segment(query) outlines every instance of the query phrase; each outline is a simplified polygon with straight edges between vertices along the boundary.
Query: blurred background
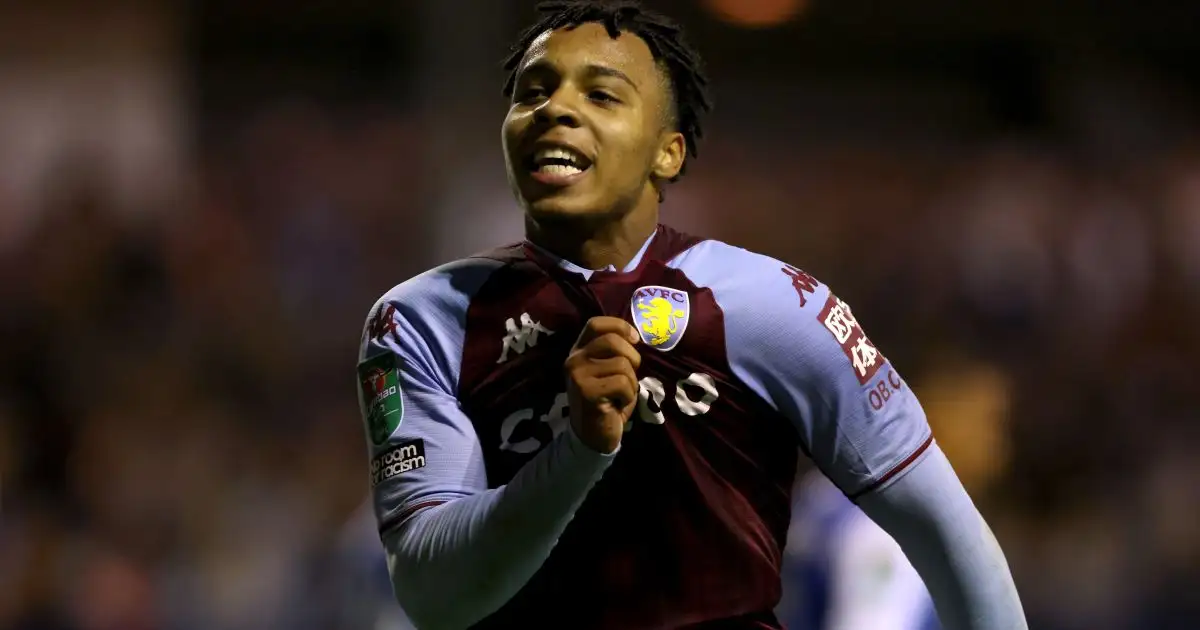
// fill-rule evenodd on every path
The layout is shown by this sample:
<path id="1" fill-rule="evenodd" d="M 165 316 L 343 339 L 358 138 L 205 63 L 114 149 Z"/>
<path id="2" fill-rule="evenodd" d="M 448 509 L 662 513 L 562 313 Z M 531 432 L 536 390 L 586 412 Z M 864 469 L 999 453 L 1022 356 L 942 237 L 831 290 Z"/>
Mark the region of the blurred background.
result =
<path id="1" fill-rule="evenodd" d="M 511 37 L 533 16 L 527 1 L 209 0 L 195 3 L 50 1 L 0 3 L 0 627 L 26 630 L 319 629 L 388 628 L 380 547 L 369 516 L 356 512 L 368 488 L 353 376 L 356 348 L 367 309 L 388 287 L 439 262 L 520 238 L 520 219 L 505 182 L 499 145 L 501 61 Z M 943 443 L 1007 551 L 1035 630 L 1200 629 L 1200 393 L 1194 364 L 1200 343 L 1200 3 L 1162 0 L 956 1 L 680 0 L 647 3 L 681 19 L 708 60 L 718 103 L 693 171 L 667 194 L 664 221 L 788 260 L 834 286 L 921 396 Z"/>

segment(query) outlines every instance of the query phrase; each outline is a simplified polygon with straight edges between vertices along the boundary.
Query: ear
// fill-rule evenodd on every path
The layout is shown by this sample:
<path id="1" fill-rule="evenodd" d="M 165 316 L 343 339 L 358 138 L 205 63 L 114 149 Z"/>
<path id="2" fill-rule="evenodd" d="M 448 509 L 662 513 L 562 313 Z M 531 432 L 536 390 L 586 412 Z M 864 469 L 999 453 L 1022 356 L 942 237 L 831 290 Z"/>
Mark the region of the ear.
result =
<path id="1" fill-rule="evenodd" d="M 653 167 L 653 173 L 656 178 L 664 181 L 668 181 L 676 177 L 682 169 L 686 157 L 687 149 L 685 139 L 681 133 L 674 131 L 667 131 L 662 134 Z"/>

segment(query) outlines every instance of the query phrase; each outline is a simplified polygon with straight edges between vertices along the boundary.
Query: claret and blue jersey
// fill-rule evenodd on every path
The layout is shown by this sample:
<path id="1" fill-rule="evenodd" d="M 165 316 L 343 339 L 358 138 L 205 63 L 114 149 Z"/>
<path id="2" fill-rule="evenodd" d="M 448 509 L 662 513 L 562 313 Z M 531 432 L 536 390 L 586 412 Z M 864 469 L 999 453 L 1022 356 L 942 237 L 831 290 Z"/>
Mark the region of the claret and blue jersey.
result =
<path id="1" fill-rule="evenodd" d="M 716 241 L 695 238 L 661 225 L 626 268 L 588 271 L 525 242 L 441 266 L 394 287 L 372 309 L 364 334 L 359 375 L 370 450 L 373 503 L 381 532 L 387 532 L 421 509 L 505 485 L 522 466 L 570 424 L 562 363 L 588 318 L 603 315 L 625 318 L 642 332 L 639 403 L 614 462 L 588 495 L 540 570 L 512 600 L 478 625 L 497 628 L 524 627 L 522 620 L 554 610 L 569 611 L 572 628 L 678 627 L 721 618 L 726 628 L 779 628 L 772 611 L 780 597 L 780 573 L 792 508 L 791 493 L 800 455 L 805 454 L 850 498 L 879 487 L 923 454 L 933 440 L 920 405 L 902 378 L 868 338 L 849 307 L 810 275 L 779 261 Z"/>

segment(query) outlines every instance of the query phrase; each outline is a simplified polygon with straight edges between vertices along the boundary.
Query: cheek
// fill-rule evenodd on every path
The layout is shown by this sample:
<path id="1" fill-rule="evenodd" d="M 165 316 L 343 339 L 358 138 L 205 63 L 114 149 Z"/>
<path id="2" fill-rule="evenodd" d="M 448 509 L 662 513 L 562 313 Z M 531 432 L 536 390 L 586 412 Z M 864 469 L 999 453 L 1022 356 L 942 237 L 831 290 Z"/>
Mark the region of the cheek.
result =
<path id="1" fill-rule="evenodd" d="M 623 123 L 615 123 L 607 129 L 606 137 L 602 138 L 603 145 L 609 155 L 608 165 L 615 176 L 624 179 L 635 179 L 644 175 L 646 167 L 649 162 L 646 138 L 640 126 Z"/>
<path id="2" fill-rule="evenodd" d="M 501 131 L 502 135 L 502 143 L 506 155 L 508 155 L 510 147 L 514 146 L 517 140 L 528 123 L 529 116 L 527 114 L 517 113 L 510 109 L 503 122 Z"/>

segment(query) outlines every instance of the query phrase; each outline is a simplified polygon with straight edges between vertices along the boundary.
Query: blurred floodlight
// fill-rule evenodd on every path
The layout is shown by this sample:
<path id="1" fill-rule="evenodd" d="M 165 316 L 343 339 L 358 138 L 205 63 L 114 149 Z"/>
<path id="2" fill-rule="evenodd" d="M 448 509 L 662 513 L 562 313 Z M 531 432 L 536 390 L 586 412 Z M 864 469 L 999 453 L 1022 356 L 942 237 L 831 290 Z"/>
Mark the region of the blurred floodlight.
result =
<path id="1" fill-rule="evenodd" d="M 705 7 L 719 19 L 738 26 L 748 28 L 768 28 L 780 25 L 796 18 L 808 5 L 807 0 L 704 0 Z"/>

